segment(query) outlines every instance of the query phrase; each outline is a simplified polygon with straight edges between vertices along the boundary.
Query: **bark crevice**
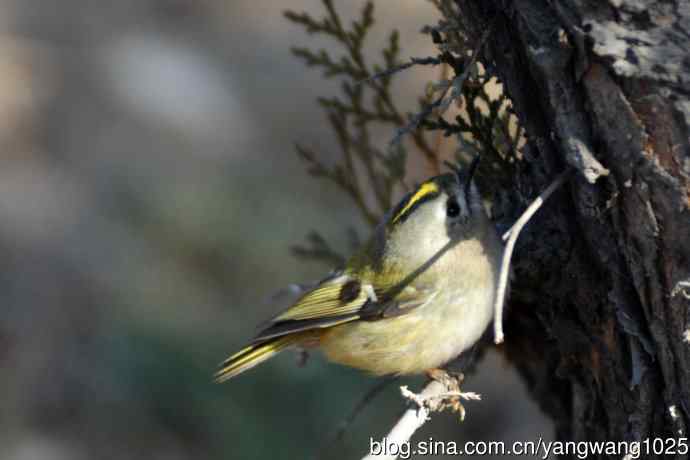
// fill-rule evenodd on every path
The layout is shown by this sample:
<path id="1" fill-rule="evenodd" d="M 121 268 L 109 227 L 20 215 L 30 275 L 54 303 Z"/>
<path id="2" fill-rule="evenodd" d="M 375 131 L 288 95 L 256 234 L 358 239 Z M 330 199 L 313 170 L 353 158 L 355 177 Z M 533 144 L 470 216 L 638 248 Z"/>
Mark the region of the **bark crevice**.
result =
<path id="1" fill-rule="evenodd" d="M 559 437 L 578 440 L 629 440 L 686 435 L 690 416 L 690 345 L 686 339 L 690 325 L 690 303 L 677 287 L 690 277 L 690 93 L 685 88 L 690 76 L 690 6 L 684 1 L 619 0 L 615 2 L 524 0 L 457 0 L 462 23 L 476 36 L 491 22 L 496 29 L 486 48 L 485 62 L 501 79 L 528 134 L 527 164 L 518 169 L 518 202 L 528 203 L 531 190 L 539 190 L 568 163 L 581 173 L 570 182 L 568 192 L 560 191 L 526 230 L 516 250 L 514 281 L 506 324 L 506 353 L 521 371 L 541 406 L 555 418 Z"/>

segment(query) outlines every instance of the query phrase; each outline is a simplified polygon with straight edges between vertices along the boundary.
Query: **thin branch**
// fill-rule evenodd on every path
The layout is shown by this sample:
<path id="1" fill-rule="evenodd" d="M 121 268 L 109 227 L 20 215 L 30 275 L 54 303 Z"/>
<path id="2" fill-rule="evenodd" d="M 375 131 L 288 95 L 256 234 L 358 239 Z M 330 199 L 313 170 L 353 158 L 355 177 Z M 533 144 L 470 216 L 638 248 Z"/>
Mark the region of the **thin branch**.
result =
<path id="1" fill-rule="evenodd" d="M 388 68 L 356 83 L 359 84 L 368 83 L 380 79 L 388 77 L 396 73 L 416 65 L 422 65 L 426 66 L 430 65 L 435 66 L 443 63 L 439 58 L 429 56 L 423 58 L 415 57 L 411 57 L 409 61 L 390 68 Z"/>
<path id="2" fill-rule="evenodd" d="M 325 35 L 333 39 L 346 51 L 340 58 L 334 57 L 326 49 L 293 48 L 293 54 L 305 62 L 307 66 L 314 66 L 322 69 L 326 78 L 342 76 L 342 95 L 318 99 L 319 104 L 326 110 L 329 123 L 337 138 L 341 152 L 341 160 L 332 167 L 326 166 L 314 152 L 302 146 L 298 146 L 298 153 L 308 164 L 310 175 L 329 179 L 349 195 L 372 227 L 378 223 L 382 214 L 389 210 L 396 185 L 405 177 L 406 153 L 404 148 L 383 153 L 374 146 L 370 134 L 371 127 L 378 122 L 398 126 L 406 123 L 405 118 L 398 109 L 391 94 L 392 73 L 371 79 L 370 75 L 381 73 L 381 64 L 368 65 L 365 61 L 363 52 L 365 40 L 374 23 L 373 13 L 374 3 L 370 0 L 365 3 L 360 17 L 348 26 L 340 19 L 334 0 L 321 0 L 327 12 L 322 18 L 314 18 L 308 13 L 285 12 L 286 18 L 303 27 L 311 34 Z M 396 30 L 389 35 L 388 44 L 382 51 L 383 67 L 390 69 L 399 66 L 399 36 Z M 414 133 L 413 140 L 427 159 L 433 155 L 422 133 Z M 412 58 L 411 62 L 421 65 L 436 58 Z M 369 191 L 373 191 L 375 202 L 366 199 Z"/>
<path id="3" fill-rule="evenodd" d="M 421 407 L 412 407 L 406 410 L 405 412 L 385 437 L 387 443 L 400 446 L 407 442 L 418 429 L 425 424 L 428 419 L 430 412 L 429 408 Z M 445 393 L 447 390 L 444 384 L 433 380 L 427 384 L 419 395 L 420 397 L 425 398 L 433 397 Z M 361 460 L 393 460 L 397 458 L 397 455 L 380 456 L 375 456 L 369 453 Z"/>
<path id="4" fill-rule="evenodd" d="M 573 167 L 568 167 L 537 197 L 523 213 L 516 222 L 503 236 L 503 240 L 507 240 L 502 259 L 498 285 L 494 307 L 494 343 L 499 344 L 504 341 L 503 323 L 503 309 L 512 253 L 518 237 L 522 229 L 543 204 L 568 178 L 573 171 Z"/>
<path id="5" fill-rule="evenodd" d="M 444 136 L 440 130 L 435 133 L 434 144 L 433 148 L 437 153 L 440 157 L 441 151 L 441 146 Z M 447 80 L 448 75 L 450 67 L 447 63 L 444 63 L 441 68 L 439 81 L 443 81 Z"/>
<path id="6" fill-rule="evenodd" d="M 393 146 L 399 144 L 405 134 L 412 132 L 418 127 L 421 122 L 431 115 L 434 110 L 438 108 L 445 110 L 452 100 L 460 96 L 462 89 L 464 83 L 473 68 L 480 53 L 492 30 L 490 26 L 482 36 L 475 47 L 473 55 L 461 74 L 453 79 L 452 84 L 447 86 L 439 97 L 420 112 L 413 116 L 406 125 L 397 129 L 395 135 L 390 144 Z M 451 96 L 446 101 L 446 95 L 451 87 L 454 88 Z"/>
<path id="7" fill-rule="evenodd" d="M 380 394 L 382 390 L 386 388 L 391 383 L 398 379 L 398 376 L 389 376 L 382 379 L 369 389 L 355 406 L 351 412 L 340 424 L 334 435 L 326 442 L 322 445 L 317 454 L 316 458 L 324 458 L 325 450 L 342 439 L 347 430 L 354 421 L 365 408 L 371 403 L 374 398 Z"/>
<path id="8" fill-rule="evenodd" d="M 317 232 L 312 230 L 307 236 L 308 246 L 298 245 L 291 246 L 291 251 L 294 256 L 303 259 L 323 262 L 332 268 L 340 268 L 345 265 L 346 259 L 329 245 L 325 238 Z"/>
<path id="9" fill-rule="evenodd" d="M 386 444 L 400 446 L 409 441 L 412 436 L 419 428 L 425 424 L 432 412 L 442 410 L 444 406 L 440 402 L 450 397 L 459 397 L 468 400 L 477 400 L 481 399 L 479 394 L 468 392 L 466 393 L 454 391 L 449 391 L 446 385 L 436 380 L 431 380 L 423 389 L 421 393 L 417 394 L 413 393 L 405 386 L 400 387 L 403 397 L 415 403 L 415 407 L 408 408 L 385 437 Z M 370 452 L 361 460 L 395 460 L 399 455 L 374 455 Z"/>

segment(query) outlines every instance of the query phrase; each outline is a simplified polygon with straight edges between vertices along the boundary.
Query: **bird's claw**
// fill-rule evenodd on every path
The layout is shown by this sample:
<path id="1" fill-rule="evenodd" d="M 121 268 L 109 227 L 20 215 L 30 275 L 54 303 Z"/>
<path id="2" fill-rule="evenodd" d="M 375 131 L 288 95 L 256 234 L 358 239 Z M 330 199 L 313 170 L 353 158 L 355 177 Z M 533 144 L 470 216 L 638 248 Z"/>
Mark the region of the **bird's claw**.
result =
<path id="1" fill-rule="evenodd" d="M 467 400 L 480 400 L 482 396 L 473 392 L 462 392 L 460 386 L 464 379 L 464 374 L 460 373 L 456 374 L 452 374 L 442 369 L 431 369 L 426 373 L 430 378 L 442 384 L 445 388 L 446 392 L 434 398 L 436 406 L 433 410 L 441 411 L 445 409 L 449 409 L 454 412 L 458 413 L 462 422 L 465 419 L 466 411 L 461 401 L 462 399 Z"/>

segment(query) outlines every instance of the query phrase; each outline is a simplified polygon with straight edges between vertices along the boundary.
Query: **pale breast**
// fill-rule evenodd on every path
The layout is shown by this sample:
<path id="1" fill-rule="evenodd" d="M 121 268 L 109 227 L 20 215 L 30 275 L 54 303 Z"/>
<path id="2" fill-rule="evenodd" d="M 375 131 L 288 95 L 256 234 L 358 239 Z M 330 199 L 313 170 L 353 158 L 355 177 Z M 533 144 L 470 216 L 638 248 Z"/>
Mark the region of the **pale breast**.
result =
<path id="1" fill-rule="evenodd" d="M 428 303 L 405 315 L 374 321 L 358 321 L 334 327 L 323 334 L 320 344 L 327 358 L 335 362 L 369 371 L 376 374 L 409 374 L 420 373 L 428 369 L 440 367 L 470 347 L 479 339 L 492 319 L 493 288 L 478 287 L 473 289 L 463 289 L 461 293 L 442 291 Z"/>

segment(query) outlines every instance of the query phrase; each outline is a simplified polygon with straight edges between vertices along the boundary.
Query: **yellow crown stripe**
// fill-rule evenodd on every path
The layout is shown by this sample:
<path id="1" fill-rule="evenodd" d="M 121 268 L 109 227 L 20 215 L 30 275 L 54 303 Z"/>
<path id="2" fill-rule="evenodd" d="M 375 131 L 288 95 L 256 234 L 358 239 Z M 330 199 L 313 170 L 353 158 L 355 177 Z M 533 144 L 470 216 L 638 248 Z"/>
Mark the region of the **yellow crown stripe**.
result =
<path id="1" fill-rule="evenodd" d="M 407 203 L 401 211 L 394 217 L 392 222 L 395 223 L 413 207 L 415 203 L 416 203 L 428 195 L 438 193 L 439 189 L 437 184 L 433 182 L 426 182 L 421 185 L 415 194 L 411 196 Z"/>

